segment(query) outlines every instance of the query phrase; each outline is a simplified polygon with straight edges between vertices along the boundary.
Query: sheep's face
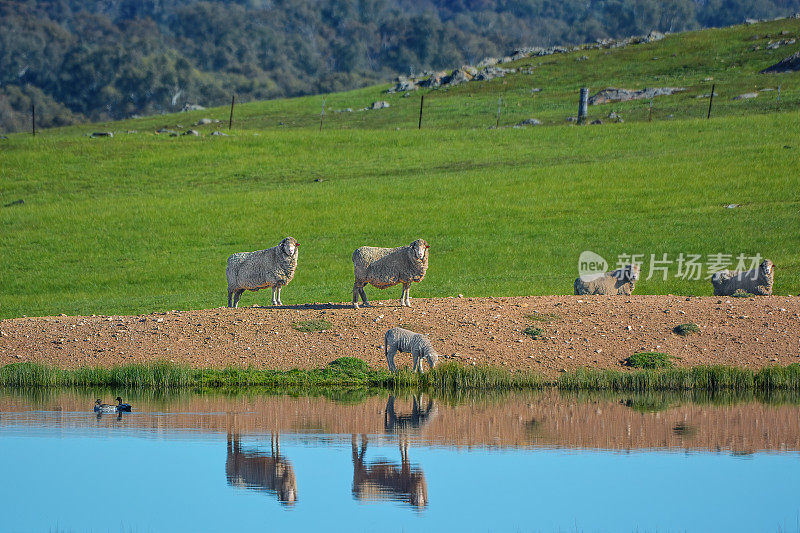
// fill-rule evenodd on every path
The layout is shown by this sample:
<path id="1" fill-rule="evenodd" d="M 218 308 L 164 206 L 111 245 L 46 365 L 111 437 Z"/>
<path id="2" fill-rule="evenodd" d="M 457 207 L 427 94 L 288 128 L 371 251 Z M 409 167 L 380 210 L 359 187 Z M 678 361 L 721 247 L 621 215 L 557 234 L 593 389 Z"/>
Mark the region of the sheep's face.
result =
<path id="1" fill-rule="evenodd" d="M 290 257 L 294 257 L 298 251 L 299 243 L 295 239 L 291 237 L 286 237 L 281 243 L 281 247 L 284 254 Z"/>
<path id="2" fill-rule="evenodd" d="M 773 263 L 769 260 L 764 260 L 760 266 L 761 275 L 768 279 L 773 279 L 774 267 Z"/>
<path id="3" fill-rule="evenodd" d="M 611 273 L 618 279 L 622 282 L 636 282 L 639 278 L 640 266 L 635 264 L 629 264 Z"/>
<path id="4" fill-rule="evenodd" d="M 411 244 L 411 251 L 413 258 L 422 261 L 426 256 L 428 252 L 429 246 L 427 242 L 422 239 L 418 239 Z"/>

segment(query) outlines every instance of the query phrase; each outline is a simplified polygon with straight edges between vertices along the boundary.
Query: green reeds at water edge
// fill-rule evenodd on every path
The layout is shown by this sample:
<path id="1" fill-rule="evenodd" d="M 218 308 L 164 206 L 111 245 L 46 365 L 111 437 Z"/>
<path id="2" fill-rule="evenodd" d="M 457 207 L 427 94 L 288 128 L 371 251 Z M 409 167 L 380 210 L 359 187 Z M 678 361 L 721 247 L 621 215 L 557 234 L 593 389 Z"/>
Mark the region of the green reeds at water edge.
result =
<path id="1" fill-rule="evenodd" d="M 632 371 L 580 369 L 564 373 L 558 378 L 556 385 L 559 389 L 570 390 L 601 390 L 626 391 L 671 390 L 675 391 L 690 390 L 783 390 L 800 391 L 800 364 L 792 364 L 787 366 L 775 366 L 754 370 L 739 367 L 721 366 L 702 366 L 687 368 L 671 368 Z"/>
<path id="2" fill-rule="evenodd" d="M 162 362 L 127 365 L 109 368 L 91 367 L 64 369 L 33 363 L 14 363 L 0 367 L 0 387 L 34 388 L 74 386 L 97 386 L 151 389 L 218 388 L 237 387 L 350 387 L 413 388 L 443 391 L 476 390 L 517 390 L 553 387 L 564 390 L 647 391 L 651 390 L 682 391 L 707 390 L 765 391 L 774 390 L 800 391 L 800 364 L 768 367 L 757 370 L 724 366 L 706 366 L 644 370 L 607 370 L 579 369 L 562 373 L 554 380 L 534 372 L 509 370 L 492 366 L 469 366 L 446 362 L 423 374 L 414 373 L 405 369 L 395 373 L 371 368 L 358 358 L 342 357 L 323 368 L 307 370 L 295 369 L 286 371 L 235 367 L 220 369 L 194 369 L 184 365 Z"/>

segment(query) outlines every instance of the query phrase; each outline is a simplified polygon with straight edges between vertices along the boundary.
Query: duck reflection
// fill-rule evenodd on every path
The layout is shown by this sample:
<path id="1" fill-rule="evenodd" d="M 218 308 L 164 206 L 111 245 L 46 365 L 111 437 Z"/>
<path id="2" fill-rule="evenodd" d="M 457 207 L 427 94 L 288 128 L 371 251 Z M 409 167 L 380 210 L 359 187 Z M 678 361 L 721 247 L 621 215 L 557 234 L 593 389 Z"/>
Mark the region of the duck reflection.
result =
<path id="1" fill-rule="evenodd" d="M 296 504 L 297 497 L 297 484 L 295 474 L 291 463 L 280 454 L 280 435 L 272 435 L 271 442 L 271 450 L 269 454 L 256 450 L 243 450 L 240 444 L 239 433 L 228 433 L 227 450 L 226 473 L 227 481 L 231 486 L 268 492 L 276 495 L 279 502 L 288 505 Z"/>
<path id="2" fill-rule="evenodd" d="M 435 404 L 429 397 L 426 407 L 422 408 L 421 395 L 412 398 L 412 409 L 410 413 L 397 413 L 395 406 L 395 395 L 389 395 L 384 416 L 384 430 L 390 434 L 397 434 L 401 460 L 400 464 L 383 460 L 366 463 L 365 459 L 368 443 L 367 435 L 361 435 L 361 446 L 359 447 L 356 435 L 352 435 L 352 459 L 354 468 L 353 485 L 353 496 L 359 500 L 392 500 L 405 502 L 420 510 L 426 507 L 428 502 L 427 485 L 424 473 L 420 468 L 411 465 L 408 454 L 409 440 L 409 433 L 420 429 L 438 412 Z"/>
<path id="3" fill-rule="evenodd" d="M 97 411 L 99 412 L 96 412 L 96 417 L 98 421 L 104 418 L 109 419 L 114 419 L 120 422 L 123 418 L 123 414 L 122 412 L 118 412 L 115 414 L 105 413 L 101 411 Z"/>

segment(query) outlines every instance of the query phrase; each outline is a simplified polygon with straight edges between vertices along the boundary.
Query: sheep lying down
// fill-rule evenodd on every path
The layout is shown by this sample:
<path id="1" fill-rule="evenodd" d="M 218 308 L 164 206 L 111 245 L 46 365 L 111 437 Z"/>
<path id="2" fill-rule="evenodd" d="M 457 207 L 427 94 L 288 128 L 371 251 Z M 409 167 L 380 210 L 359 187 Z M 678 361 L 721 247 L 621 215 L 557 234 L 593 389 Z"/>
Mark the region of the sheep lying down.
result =
<path id="1" fill-rule="evenodd" d="M 226 272 L 228 284 L 228 307 L 237 307 L 239 299 L 245 290 L 256 291 L 270 286 L 273 292 L 272 299 L 272 305 L 282 305 L 281 296 L 282 287 L 288 284 L 293 278 L 296 269 L 299 252 L 299 243 L 292 237 L 286 237 L 277 246 L 264 250 L 236 253 L 228 257 Z"/>
<path id="2" fill-rule="evenodd" d="M 435 350 L 427 336 L 400 327 L 396 327 L 387 331 L 385 335 L 385 354 L 388 366 L 390 371 L 395 372 L 396 368 L 394 361 L 395 355 L 399 352 L 411 353 L 413 360 L 412 370 L 423 373 L 422 360 L 427 360 L 430 369 L 434 368 L 438 359 L 439 355 Z"/>
<path id="3" fill-rule="evenodd" d="M 774 276 L 774 264 L 769 260 L 764 260 L 757 269 L 753 269 L 748 271 L 733 271 L 727 270 L 715 273 L 711 279 L 715 296 L 729 296 L 739 291 L 755 295 L 771 295 L 773 286 Z"/>
<path id="4" fill-rule="evenodd" d="M 624 267 L 610 272 L 602 273 L 589 280 L 585 280 L 580 277 L 575 280 L 574 285 L 574 295 L 631 295 L 635 287 L 635 284 L 639 277 L 640 269 L 639 265 L 625 265 Z"/>
<path id="5" fill-rule="evenodd" d="M 380 289 L 384 289 L 399 284 L 403 284 L 403 291 L 401 299 L 401 306 L 412 307 L 409 294 L 411 283 L 423 281 L 428 265 L 428 244 L 424 239 L 419 239 L 406 246 L 395 248 L 385 248 L 364 246 L 355 250 L 353 254 L 354 271 L 353 304 L 355 308 L 359 308 L 359 295 L 365 306 L 369 305 L 364 288 L 368 284 Z"/>

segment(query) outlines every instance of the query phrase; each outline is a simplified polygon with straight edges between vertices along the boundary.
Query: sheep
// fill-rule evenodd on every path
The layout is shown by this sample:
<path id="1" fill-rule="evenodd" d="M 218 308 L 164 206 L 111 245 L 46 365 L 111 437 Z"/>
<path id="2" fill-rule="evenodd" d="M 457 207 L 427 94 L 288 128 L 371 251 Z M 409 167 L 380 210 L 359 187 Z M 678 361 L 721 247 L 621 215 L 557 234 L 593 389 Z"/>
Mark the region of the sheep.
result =
<path id="1" fill-rule="evenodd" d="M 358 310 L 359 306 L 358 300 L 360 296 L 365 306 L 369 306 L 364 288 L 368 283 L 379 289 L 384 289 L 400 283 L 404 284 L 401 299 L 401 306 L 411 307 L 409 291 L 412 282 L 419 282 L 424 279 L 428 266 L 428 243 L 422 239 L 418 239 L 407 246 L 395 248 L 361 247 L 355 250 L 352 257 L 354 268 L 353 306 Z"/>
<path id="2" fill-rule="evenodd" d="M 433 347 L 429 339 L 426 335 L 419 334 L 403 328 L 396 327 L 387 331 L 385 335 L 385 354 L 388 366 L 391 372 L 396 372 L 396 367 L 394 363 L 394 358 L 397 352 L 411 353 L 413 358 L 412 370 L 424 373 L 422 362 L 423 357 L 427 360 L 430 369 L 434 368 L 438 360 L 439 355 Z"/>
<path id="3" fill-rule="evenodd" d="M 758 268 L 747 271 L 733 271 L 727 270 L 715 273 L 711 278 L 711 282 L 713 286 L 713 294 L 716 296 L 728 296 L 732 295 L 738 291 L 756 295 L 771 295 L 772 291 L 774 276 L 774 264 L 768 259 L 762 262 Z"/>
<path id="4" fill-rule="evenodd" d="M 600 274 L 596 278 L 589 280 L 585 280 L 580 277 L 575 280 L 574 285 L 574 295 L 631 295 L 635 287 L 635 282 L 639 279 L 640 266 L 628 264 L 619 269 L 613 271 Z"/>
<path id="5" fill-rule="evenodd" d="M 281 296 L 282 287 L 288 284 L 293 278 L 298 260 L 300 243 L 292 237 L 286 237 L 277 246 L 264 250 L 235 253 L 228 258 L 226 272 L 228 284 L 228 307 L 237 307 L 240 297 L 245 290 L 256 291 L 263 288 L 272 287 L 272 305 L 282 305 Z"/>

